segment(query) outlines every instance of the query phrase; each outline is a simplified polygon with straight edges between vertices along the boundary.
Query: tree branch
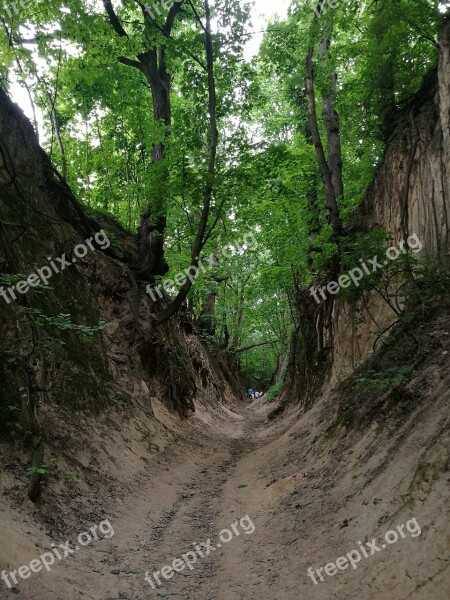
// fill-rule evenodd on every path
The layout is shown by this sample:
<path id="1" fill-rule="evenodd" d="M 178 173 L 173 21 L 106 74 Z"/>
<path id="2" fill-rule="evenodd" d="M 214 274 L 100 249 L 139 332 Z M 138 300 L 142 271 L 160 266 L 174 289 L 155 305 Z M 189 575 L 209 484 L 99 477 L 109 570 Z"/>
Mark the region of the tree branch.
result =
<path id="1" fill-rule="evenodd" d="M 269 340 L 261 342 L 257 342 L 246 345 L 235 349 L 234 352 L 237 353 L 244 352 L 256 347 L 260 347 L 260 346 L 279 343 L 280 340 L 276 339 L 272 340 Z"/>
<path id="2" fill-rule="evenodd" d="M 174 2 L 170 9 L 163 27 L 164 33 L 167 37 L 170 37 L 174 21 L 177 15 L 181 11 L 181 7 L 184 1 L 185 0 L 181 0 L 181 2 Z"/>
<path id="3" fill-rule="evenodd" d="M 226 199 L 224 196 L 218 208 L 216 216 L 207 233 L 205 236 L 204 240 L 204 244 L 206 244 L 209 239 L 219 220 L 222 214 L 222 212 Z"/>
<path id="4" fill-rule="evenodd" d="M 111 0 L 102 0 L 103 4 L 108 16 L 109 21 L 111 25 L 117 34 L 121 37 L 128 37 L 128 35 L 124 29 L 112 5 Z"/>
<path id="5" fill-rule="evenodd" d="M 135 68 L 139 70 L 142 70 L 141 65 L 138 61 L 124 57 L 118 57 L 118 61 L 122 64 Z"/>
<path id="6" fill-rule="evenodd" d="M 188 0 L 188 2 L 193 11 L 194 15 L 200 26 L 206 34 L 206 30 L 200 17 L 193 4 L 192 0 Z"/>
<path id="7" fill-rule="evenodd" d="M 175 41 L 171 34 L 172 29 L 174 20 L 176 16 L 180 10 L 172 12 L 173 5 L 170 10 L 165 23 L 164 26 L 160 26 L 153 18 L 152 22 L 157 29 L 167 38 Z M 207 67 L 204 63 L 188 50 L 185 50 L 188 56 L 189 56 L 206 72 L 208 71 Z M 147 15 L 151 18 L 149 14 L 145 10 L 144 6 L 139 0 L 135 0 L 143 10 L 144 16 Z M 175 3 L 175 6 L 181 6 L 182 3 Z M 164 60 L 164 50 L 162 58 Z"/>

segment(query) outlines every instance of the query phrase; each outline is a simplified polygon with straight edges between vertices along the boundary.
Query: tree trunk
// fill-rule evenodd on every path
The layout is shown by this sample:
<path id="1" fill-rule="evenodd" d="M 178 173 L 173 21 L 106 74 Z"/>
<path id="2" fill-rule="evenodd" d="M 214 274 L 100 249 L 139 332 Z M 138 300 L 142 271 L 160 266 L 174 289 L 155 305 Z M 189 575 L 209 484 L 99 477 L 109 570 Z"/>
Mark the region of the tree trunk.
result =
<path id="1" fill-rule="evenodd" d="M 211 290 L 207 296 L 200 315 L 198 321 L 198 325 L 201 330 L 205 332 L 212 337 L 215 337 L 216 325 L 215 308 L 217 296 L 217 292 L 215 290 Z"/>
<path id="2" fill-rule="evenodd" d="M 329 71 L 328 91 L 323 94 L 323 114 L 324 122 L 327 134 L 327 143 L 328 163 L 333 187 L 336 198 L 342 196 L 344 192 L 342 169 L 343 164 L 340 135 L 340 127 L 339 116 L 335 108 L 337 84 L 337 73 L 331 70 Z M 329 36 L 325 36 L 322 41 L 319 55 L 324 61 L 326 65 L 330 65 L 331 59 L 329 51 L 331 40 Z"/>
<path id="3" fill-rule="evenodd" d="M 312 47 L 309 49 L 306 61 L 306 89 L 308 97 L 308 104 L 309 108 L 308 112 L 311 135 L 315 149 L 325 190 L 327 205 L 334 236 L 336 243 L 339 243 L 342 232 L 342 224 L 340 218 L 337 202 L 337 197 L 333 183 L 331 172 L 326 157 L 320 135 L 317 118 L 315 93 L 314 88 L 313 55 L 314 51 Z"/>
<path id="4" fill-rule="evenodd" d="M 240 335 L 240 331 L 243 315 L 244 295 L 240 293 L 239 298 L 238 305 L 235 317 L 234 327 L 233 330 L 233 334 L 230 346 L 230 351 L 234 351 L 234 349 L 238 346 L 239 342 Z"/>
<path id="5" fill-rule="evenodd" d="M 64 180 L 67 180 L 67 161 L 64 147 L 61 134 L 59 123 L 59 119 L 56 110 L 55 102 L 50 93 L 47 86 L 45 81 L 41 82 L 38 77 L 38 80 L 42 85 L 46 95 L 50 107 L 51 113 L 51 119 L 57 142 L 59 151 L 61 156 L 62 170 L 61 174 Z"/>
<path id="6" fill-rule="evenodd" d="M 218 139 L 218 134 L 216 114 L 216 91 L 214 73 L 214 61 L 211 28 L 211 18 L 209 0 L 204 1 L 206 24 L 204 28 L 205 36 L 205 47 L 207 62 L 208 84 L 208 101 L 210 132 L 210 143 L 208 167 L 203 196 L 203 208 L 196 236 L 191 251 L 191 263 L 190 272 L 191 276 L 187 278 L 176 297 L 170 305 L 166 307 L 156 319 L 155 324 L 160 325 L 172 317 L 178 310 L 185 300 L 195 279 L 199 263 L 199 256 L 207 238 L 206 233 L 213 191 Z"/>
<path id="7" fill-rule="evenodd" d="M 310 46 L 306 60 L 306 89 L 308 100 L 308 117 L 311 136 L 315 148 L 326 196 L 326 201 L 335 241 L 339 246 L 343 228 L 337 202 L 338 197 L 343 194 L 342 159 L 340 136 L 339 118 L 334 106 L 337 78 L 336 73 L 330 72 L 329 92 L 323 95 L 323 115 L 327 133 L 327 142 L 328 160 L 327 160 L 320 135 L 317 118 L 313 61 L 314 49 Z M 324 35 L 319 47 L 319 56 L 323 56 L 329 61 L 330 36 Z M 324 0 L 319 0 L 315 12 L 315 19 L 318 23 L 322 15 Z"/>
<path id="8" fill-rule="evenodd" d="M 156 186 L 155 196 L 141 216 L 141 223 L 138 230 L 139 262 L 135 269 L 136 273 L 143 278 L 151 278 L 156 275 L 162 276 L 168 272 L 168 267 L 164 254 L 164 239 L 167 220 L 166 215 L 166 188 L 168 177 L 168 170 L 164 165 L 159 173 L 160 185 Z M 158 65 L 158 54 L 156 48 L 138 56 L 142 72 L 143 72 L 151 89 L 154 120 L 169 127 L 171 123 L 171 110 L 170 93 L 172 80 L 171 75 L 167 73 L 163 51 L 160 48 L 159 55 L 160 61 Z M 153 146 L 151 156 L 152 165 L 156 165 L 165 159 L 166 155 L 164 142 L 160 141 Z"/>
<path id="9" fill-rule="evenodd" d="M 166 49 L 164 44 L 157 41 L 161 34 L 169 39 L 176 16 L 180 12 L 182 2 L 174 2 L 171 6 L 163 27 L 159 27 L 142 5 L 145 28 L 150 38 L 153 34 L 155 44 L 147 51 L 137 55 L 137 60 L 122 57 L 118 58 L 122 64 L 136 68 L 143 73 L 151 89 L 153 112 L 153 116 L 156 122 L 160 122 L 169 127 L 171 123 L 171 105 L 170 96 L 172 76 L 167 71 L 165 56 Z M 155 275 L 163 276 L 169 270 L 164 254 L 164 238 L 166 226 L 166 187 L 168 176 L 167 168 L 163 166 L 162 171 L 158 174 L 160 183 L 155 192 L 155 196 L 143 212 L 137 236 L 139 249 L 137 261 L 133 268 L 137 276 L 143 279 L 152 281 Z M 111 0 L 102 0 L 111 25 L 119 37 L 128 37 L 112 5 Z M 151 156 L 151 160 L 153 167 L 165 159 L 165 146 L 163 140 L 153 146 Z"/>

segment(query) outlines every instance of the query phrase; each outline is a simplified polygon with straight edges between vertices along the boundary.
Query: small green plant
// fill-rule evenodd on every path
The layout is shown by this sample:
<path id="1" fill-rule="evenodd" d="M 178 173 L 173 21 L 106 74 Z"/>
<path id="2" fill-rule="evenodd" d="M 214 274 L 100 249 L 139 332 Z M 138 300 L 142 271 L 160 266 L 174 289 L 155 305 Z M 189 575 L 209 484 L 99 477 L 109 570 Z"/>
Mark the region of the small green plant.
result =
<path id="1" fill-rule="evenodd" d="M 79 481 L 80 479 L 79 475 L 76 473 L 73 472 L 63 473 L 63 478 L 65 482 L 70 482 Z"/>
<path id="2" fill-rule="evenodd" d="M 28 313 L 32 316 L 35 325 L 43 327 L 47 326 L 51 327 L 60 332 L 71 331 L 77 332 L 84 337 L 92 337 L 95 332 L 103 330 L 106 326 L 106 321 L 99 321 L 98 324 L 90 326 L 84 325 L 78 325 L 72 322 L 70 314 L 61 313 L 55 316 L 50 316 L 46 315 L 37 309 L 26 309 Z"/>
<path id="3" fill-rule="evenodd" d="M 20 363 L 27 360 L 31 354 L 37 351 L 42 353 L 48 346 L 49 339 L 57 342 L 64 346 L 66 342 L 62 338 L 62 334 L 69 332 L 75 332 L 85 341 L 91 339 L 95 333 L 102 330 L 106 327 L 107 323 L 101 320 L 96 325 L 79 325 L 72 322 L 70 314 L 61 313 L 55 316 L 48 316 L 38 309 L 30 308 L 26 307 L 22 309 L 27 315 L 33 327 L 46 328 L 52 330 L 52 335 L 48 336 L 47 341 L 37 341 L 32 337 L 18 337 L 14 342 L 14 347 L 7 350 L 0 350 L 0 353 L 6 356 L 8 363 Z"/>
<path id="4" fill-rule="evenodd" d="M 311 267 L 314 272 L 323 273 L 327 273 L 329 265 L 332 258 L 336 253 L 337 249 L 335 242 L 333 241 L 332 230 L 331 226 L 328 223 L 323 225 L 320 231 L 314 239 L 314 243 L 310 251 L 310 256 L 312 263 Z"/>
<path id="5" fill-rule="evenodd" d="M 402 367 L 391 367 L 381 371 L 370 370 L 367 374 L 369 376 L 357 376 L 353 379 L 363 388 L 371 392 L 383 392 L 393 387 L 401 386 L 406 383 L 408 376 L 414 368 L 411 366 L 404 366 Z"/>
<path id="6" fill-rule="evenodd" d="M 32 475 L 36 473 L 38 474 L 42 474 L 42 475 L 46 474 L 48 470 L 48 466 L 44 464 L 39 464 L 41 465 L 28 467 L 26 470 L 27 475 Z"/>
<path id="7" fill-rule="evenodd" d="M 425 304 L 432 302 L 437 299 L 449 298 L 450 284 L 450 270 L 448 266 L 434 257 L 428 257 L 419 263 L 415 271 L 415 286 L 411 287 L 410 294 L 410 299 L 412 304 L 416 304 L 420 303 Z"/>
<path id="8" fill-rule="evenodd" d="M 19 282 L 27 280 L 28 275 L 21 273 L 10 274 L 8 273 L 0 273 L 0 286 L 10 287 L 14 286 Z M 33 288 L 34 293 L 41 293 L 42 291 L 46 291 L 55 289 L 47 283 L 48 284 L 44 284 L 41 280 Z"/>
<path id="9" fill-rule="evenodd" d="M 16 274 L 12 274 L 0 273 L 0 285 L 8 286 L 8 287 L 12 286 L 16 284 L 20 281 L 24 280 L 28 277 L 27 276 L 21 273 Z"/>
<path id="10" fill-rule="evenodd" d="M 265 396 L 265 402 L 273 402 L 280 394 L 283 388 L 284 384 L 284 378 L 280 378 L 269 388 Z"/>

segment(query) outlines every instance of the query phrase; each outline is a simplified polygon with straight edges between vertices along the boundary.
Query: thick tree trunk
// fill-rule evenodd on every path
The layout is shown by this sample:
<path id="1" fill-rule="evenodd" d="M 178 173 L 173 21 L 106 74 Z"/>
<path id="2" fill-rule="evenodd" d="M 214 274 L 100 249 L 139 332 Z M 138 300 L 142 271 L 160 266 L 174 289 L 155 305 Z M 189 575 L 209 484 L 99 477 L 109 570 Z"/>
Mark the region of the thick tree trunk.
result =
<path id="1" fill-rule="evenodd" d="M 136 273 L 143 278 L 151 278 L 156 275 L 163 276 L 168 270 L 168 266 L 164 256 L 164 239 L 167 220 L 166 215 L 166 184 L 168 177 L 168 170 L 164 166 L 158 175 L 161 185 L 156 186 L 155 196 L 141 216 L 141 222 L 138 232 L 139 256 L 139 265 L 134 266 Z M 169 127 L 171 123 L 171 107 L 170 94 L 172 79 L 166 69 L 164 51 L 161 47 L 158 53 L 155 48 L 138 56 L 141 70 L 144 74 L 151 89 L 154 121 Z M 165 145 L 162 140 L 152 147 L 151 160 L 153 166 L 166 158 Z"/>
<path id="2" fill-rule="evenodd" d="M 138 55 L 136 60 L 123 57 L 118 59 L 122 64 L 136 68 L 144 74 L 151 90 L 154 121 L 169 127 L 171 123 L 171 106 L 170 95 L 172 78 L 166 67 L 165 52 L 165 45 L 156 42 L 157 37 L 163 36 L 169 39 L 176 16 L 180 12 L 182 2 L 173 2 L 162 29 L 155 23 L 142 5 L 145 26 L 150 35 L 155 31 L 155 45 L 149 50 Z M 133 269 L 140 278 L 152 281 L 155 275 L 163 276 L 168 270 L 168 266 L 164 256 L 164 238 L 166 226 L 166 183 L 169 175 L 164 166 L 158 175 L 159 183 L 154 196 L 141 216 L 141 223 L 137 233 L 139 250 L 137 261 Z M 113 8 L 111 0 L 102 0 L 111 25 L 119 37 L 128 37 L 126 32 Z M 165 159 L 165 144 L 161 140 L 152 147 L 151 162 L 153 167 Z"/>
<path id="3" fill-rule="evenodd" d="M 210 336 L 215 336 L 216 326 L 215 308 L 217 296 L 217 292 L 215 290 L 211 290 L 207 296 L 200 315 L 198 321 L 198 325 L 202 331 L 206 332 Z"/>
<path id="4" fill-rule="evenodd" d="M 335 241 L 339 246 L 343 230 L 337 200 L 343 193 L 342 156 L 340 138 L 339 118 L 334 106 L 334 99 L 336 92 L 336 73 L 330 71 L 329 91 L 323 95 L 323 113 L 327 136 L 327 142 L 328 160 L 327 160 L 321 138 L 317 119 L 316 100 L 314 85 L 314 73 L 313 62 L 314 48 L 310 46 L 306 60 L 306 89 L 308 100 L 308 112 L 310 132 L 315 149 L 324 186 L 328 211 Z M 329 53 L 330 39 L 329 35 L 324 35 L 319 47 L 319 55 L 326 58 L 327 63 L 330 59 Z M 315 13 L 315 19 L 319 21 L 323 8 L 323 0 L 319 0 Z"/>
<path id="5" fill-rule="evenodd" d="M 337 85 L 337 76 L 336 72 L 330 69 L 328 75 L 328 80 L 326 86 L 326 91 L 322 94 L 323 98 L 323 115 L 327 136 L 327 143 L 328 165 L 330 172 L 331 180 L 336 198 L 342 196 L 344 192 L 342 169 L 343 164 L 340 135 L 340 127 L 339 116 L 335 108 Z M 329 50 L 331 43 L 330 35 L 324 36 L 321 42 L 319 52 L 319 56 L 328 68 L 331 63 L 331 58 Z"/>
<path id="6" fill-rule="evenodd" d="M 337 202 L 337 198 L 330 170 L 321 139 L 318 125 L 316 107 L 316 101 L 314 87 L 314 77 L 312 60 L 314 51 L 312 47 L 308 51 L 306 62 L 306 89 L 308 97 L 309 112 L 309 122 L 311 134 L 317 157 L 326 195 L 326 200 L 334 235 L 336 241 L 339 242 L 342 231 L 342 224 L 340 218 Z"/>

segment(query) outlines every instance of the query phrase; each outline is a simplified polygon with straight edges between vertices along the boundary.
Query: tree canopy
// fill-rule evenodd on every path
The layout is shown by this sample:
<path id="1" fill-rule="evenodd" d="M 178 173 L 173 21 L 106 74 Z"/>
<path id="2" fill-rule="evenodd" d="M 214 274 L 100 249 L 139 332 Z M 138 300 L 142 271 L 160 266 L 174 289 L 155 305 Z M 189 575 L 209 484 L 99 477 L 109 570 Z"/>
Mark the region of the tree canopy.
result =
<path id="1" fill-rule="evenodd" d="M 41 143 L 88 212 L 111 215 L 140 239 L 141 252 L 133 268 L 142 290 L 166 281 L 173 310 L 162 309 L 161 322 L 186 303 L 203 333 L 234 353 L 248 379 L 266 384 L 274 371 L 281 350 L 286 351 L 298 316 L 295 309 L 297 295 L 328 269 L 338 269 L 348 246 L 348 223 L 361 202 L 388 143 L 393 121 L 437 64 L 437 33 L 450 4 L 434 0 L 345 0 L 341 2 L 293 0 L 286 19 L 269 22 L 258 56 L 246 61 L 245 42 L 252 36 L 251 3 L 234 0 L 184 0 L 157 4 L 159 12 L 138 0 L 39 0 L 0 6 L 0 82 L 5 89 L 18 82 L 29 96 Z M 199 271 L 194 283 L 175 277 L 190 268 Z M 207 269 L 198 268 L 210 257 Z"/>

